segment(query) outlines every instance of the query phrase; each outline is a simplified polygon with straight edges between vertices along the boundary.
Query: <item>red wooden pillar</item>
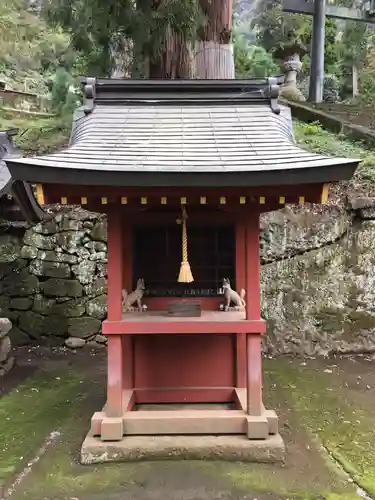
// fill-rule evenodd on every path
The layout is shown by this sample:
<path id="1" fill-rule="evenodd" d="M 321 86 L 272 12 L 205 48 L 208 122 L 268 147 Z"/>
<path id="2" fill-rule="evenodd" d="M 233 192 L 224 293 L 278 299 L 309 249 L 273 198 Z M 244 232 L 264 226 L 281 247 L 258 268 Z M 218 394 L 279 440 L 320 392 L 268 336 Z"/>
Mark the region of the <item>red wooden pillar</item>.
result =
<path id="1" fill-rule="evenodd" d="M 132 236 L 132 227 L 127 220 L 122 222 L 122 248 L 123 264 L 122 268 L 123 276 L 123 286 L 129 293 L 132 289 L 133 279 L 133 259 Z M 126 390 L 132 390 L 134 387 L 134 341 L 132 335 L 122 335 L 122 344 L 124 368 L 123 389 Z"/>
<path id="2" fill-rule="evenodd" d="M 242 219 L 236 222 L 236 236 L 235 240 L 236 258 L 235 266 L 236 272 L 236 289 L 239 293 L 241 289 L 246 289 L 246 282 L 245 278 L 246 266 L 246 249 L 245 245 L 246 227 Z M 236 387 L 241 388 L 246 388 L 247 383 L 246 380 L 246 334 L 236 334 Z M 248 299 L 245 295 L 245 301 Z"/>
<path id="3" fill-rule="evenodd" d="M 108 321 L 117 321 L 122 319 L 122 290 L 123 274 L 122 222 L 121 211 L 114 207 L 108 211 L 108 317 Z M 124 378 L 123 343 L 121 335 L 108 335 L 107 363 L 107 402 L 106 413 L 108 417 L 121 417 L 123 413 L 123 398 Z"/>
<path id="4" fill-rule="evenodd" d="M 133 279 L 133 259 L 132 236 L 132 227 L 128 221 L 123 221 L 123 225 L 122 240 L 123 248 L 122 252 L 123 258 L 123 286 L 129 293 L 132 289 Z"/>
<path id="5" fill-rule="evenodd" d="M 257 320 L 261 320 L 260 301 L 260 268 L 259 213 L 254 211 L 250 213 L 246 222 L 246 319 Z M 261 334 L 247 334 L 247 411 L 249 415 L 256 416 L 260 416 L 262 412 L 262 384 L 261 361 Z"/>

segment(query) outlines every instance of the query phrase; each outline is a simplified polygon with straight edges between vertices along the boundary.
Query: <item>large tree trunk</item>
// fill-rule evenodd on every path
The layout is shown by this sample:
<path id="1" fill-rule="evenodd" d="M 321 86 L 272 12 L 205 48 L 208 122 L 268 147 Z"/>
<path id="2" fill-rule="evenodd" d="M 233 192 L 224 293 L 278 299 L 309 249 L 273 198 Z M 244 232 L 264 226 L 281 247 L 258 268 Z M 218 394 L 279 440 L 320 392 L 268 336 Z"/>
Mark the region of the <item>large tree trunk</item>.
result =
<path id="1" fill-rule="evenodd" d="M 161 79 L 190 78 L 192 77 L 193 58 L 190 43 L 188 43 L 179 35 L 169 28 L 168 27 L 164 35 L 164 49 L 163 53 L 149 61 L 149 68 L 148 77 L 152 79 Z M 151 8 L 156 10 L 167 0 L 151 0 Z M 142 0 L 143 2 L 147 2 L 147 0 Z"/>
<path id="2" fill-rule="evenodd" d="M 193 58 L 190 44 L 185 41 L 178 35 L 170 30 L 167 30 L 164 53 L 158 58 L 150 62 L 149 67 L 149 78 L 153 79 L 174 79 L 181 78 L 190 79 L 193 75 Z"/>
<path id="3" fill-rule="evenodd" d="M 233 0 L 199 0 L 201 8 L 206 18 L 206 23 L 204 27 L 198 34 L 200 40 L 196 43 L 195 58 L 195 74 L 196 78 L 209 79 L 231 79 L 235 78 L 235 71 L 233 51 L 233 46 L 231 42 L 232 26 L 232 22 Z"/>

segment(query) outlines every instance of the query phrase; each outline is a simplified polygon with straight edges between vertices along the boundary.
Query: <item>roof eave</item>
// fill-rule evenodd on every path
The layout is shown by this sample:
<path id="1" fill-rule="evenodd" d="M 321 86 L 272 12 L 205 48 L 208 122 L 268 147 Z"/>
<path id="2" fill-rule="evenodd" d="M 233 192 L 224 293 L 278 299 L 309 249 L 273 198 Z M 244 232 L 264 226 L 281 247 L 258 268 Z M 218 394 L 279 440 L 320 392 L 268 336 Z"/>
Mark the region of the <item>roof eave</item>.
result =
<path id="1" fill-rule="evenodd" d="M 34 195 L 32 187 L 29 183 L 17 180 L 18 181 L 13 180 L 10 192 L 14 198 L 18 205 L 24 218 L 30 223 L 36 223 L 48 217 L 48 215 L 39 204 L 36 199 Z"/>
<path id="2" fill-rule="evenodd" d="M 118 171 L 60 168 L 53 166 L 23 163 L 21 159 L 17 160 L 7 159 L 7 164 L 13 179 L 27 182 L 48 184 L 49 183 L 94 186 L 161 187 L 247 187 L 304 184 L 315 183 L 329 183 L 350 180 L 357 169 L 360 160 L 332 160 L 333 164 L 301 168 L 269 169 L 252 171 L 220 172 L 199 172 L 195 171 L 187 172 L 166 172 L 160 171 L 150 172 L 140 171 L 136 172 L 126 171 Z"/>

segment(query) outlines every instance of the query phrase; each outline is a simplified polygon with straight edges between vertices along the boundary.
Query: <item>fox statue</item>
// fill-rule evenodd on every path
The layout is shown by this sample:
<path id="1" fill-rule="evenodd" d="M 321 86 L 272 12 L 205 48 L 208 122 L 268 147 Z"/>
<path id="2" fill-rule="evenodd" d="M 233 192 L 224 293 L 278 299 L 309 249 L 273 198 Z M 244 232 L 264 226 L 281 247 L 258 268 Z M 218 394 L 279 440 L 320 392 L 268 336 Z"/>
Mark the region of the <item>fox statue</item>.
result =
<path id="1" fill-rule="evenodd" d="M 224 311 L 228 311 L 231 303 L 233 303 L 236 310 L 240 310 L 245 308 L 246 304 L 244 299 L 246 292 L 242 288 L 239 294 L 231 288 L 230 282 L 228 278 L 224 278 L 223 281 L 222 288 L 224 289 L 225 305 Z"/>
<path id="2" fill-rule="evenodd" d="M 145 289 L 144 278 L 137 279 L 137 285 L 135 290 L 128 294 L 125 288 L 122 292 L 122 307 L 124 313 L 128 311 L 133 310 L 133 304 L 136 303 L 139 311 L 142 312 L 142 300 Z"/>

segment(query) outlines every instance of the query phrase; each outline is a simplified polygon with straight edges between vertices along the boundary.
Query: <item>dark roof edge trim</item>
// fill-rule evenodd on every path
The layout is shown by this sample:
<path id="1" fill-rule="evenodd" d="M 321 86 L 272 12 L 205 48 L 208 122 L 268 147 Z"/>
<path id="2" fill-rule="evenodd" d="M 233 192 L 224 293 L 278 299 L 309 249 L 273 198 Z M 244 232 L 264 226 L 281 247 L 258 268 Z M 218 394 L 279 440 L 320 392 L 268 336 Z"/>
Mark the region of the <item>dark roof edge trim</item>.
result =
<path id="1" fill-rule="evenodd" d="M 42 220 L 47 217 L 47 214 L 42 208 L 37 201 L 34 195 L 32 187 L 27 182 L 19 181 L 14 181 L 10 191 L 12 195 L 17 203 L 20 209 L 22 214 L 29 223 L 36 223 Z"/>
<path id="2" fill-rule="evenodd" d="M 105 79 L 90 77 L 81 77 L 81 82 L 84 86 L 84 95 L 86 99 L 85 112 L 90 113 L 97 102 L 103 103 L 107 101 L 111 103 L 132 100 L 145 101 L 149 99 L 168 100 L 176 100 L 202 99 L 206 96 L 211 98 L 216 95 L 223 102 L 232 99 L 234 95 L 238 98 L 242 97 L 248 101 L 252 99 L 261 100 L 269 103 L 273 112 L 280 114 L 280 108 L 278 103 L 279 87 L 284 81 L 284 76 L 276 76 L 264 79 L 234 80 L 183 80 Z"/>
<path id="3" fill-rule="evenodd" d="M 342 161 L 335 165 L 329 165 L 310 167 L 299 169 L 266 170 L 229 172 L 221 172 L 219 176 L 216 172 L 192 172 L 186 173 L 172 172 L 135 172 L 113 171 L 72 169 L 24 164 L 20 161 L 13 163 L 11 159 L 7 159 L 7 164 L 11 174 L 19 180 L 32 179 L 32 182 L 45 184 L 62 182 L 66 184 L 92 186 L 164 187 L 218 187 L 222 188 L 229 187 L 251 187 L 319 183 L 327 183 L 350 179 L 358 166 L 359 160 L 352 160 Z"/>

